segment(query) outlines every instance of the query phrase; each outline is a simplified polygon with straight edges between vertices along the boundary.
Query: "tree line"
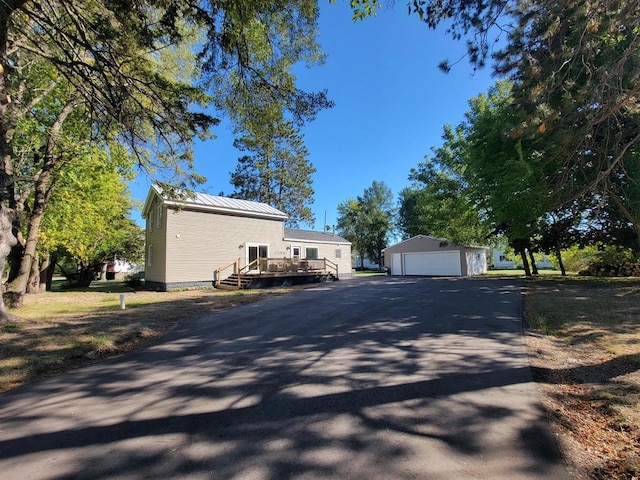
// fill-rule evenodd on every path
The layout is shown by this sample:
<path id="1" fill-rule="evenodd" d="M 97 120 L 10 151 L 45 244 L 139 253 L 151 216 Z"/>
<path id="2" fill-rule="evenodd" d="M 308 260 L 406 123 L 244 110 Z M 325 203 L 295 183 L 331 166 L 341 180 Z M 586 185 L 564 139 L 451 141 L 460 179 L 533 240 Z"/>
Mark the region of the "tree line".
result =
<path id="1" fill-rule="evenodd" d="M 412 185 L 400 192 L 398 226 L 401 235 L 430 234 L 447 238 L 454 242 L 486 244 L 491 236 L 502 235 L 521 258 L 527 274 L 531 274 L 532 252 L 554 253 L 563 271 L 561 252 L 572 245 L 596 245 L 626 248 L 637 256 L 640 251 L 640 167 L 639 134 L 640 14 L 633 2 L 621 1 L 584 2 L 555 2 L 548 0 L 467 2 L 454 0 L 408 1 L 409 11 L 433 29 L 447 19 L 449 33 L 455 38 L 467 38 L 468 60 L 480 69 L 491 59 L 495 74 L 502 79 L 491 90 L 470 100 L 468 113 L 458 126 L 444 126 L 442 146 L 436 148 L 408 175 Z M 381 6 L 377 1 L 353 0 L 359 17 L 368 17 Z M 440 69 L 448 71 L 456 66 L 444 59 Z M 502 36 L 502 47 L 496 47 L 495 39 Z"/>

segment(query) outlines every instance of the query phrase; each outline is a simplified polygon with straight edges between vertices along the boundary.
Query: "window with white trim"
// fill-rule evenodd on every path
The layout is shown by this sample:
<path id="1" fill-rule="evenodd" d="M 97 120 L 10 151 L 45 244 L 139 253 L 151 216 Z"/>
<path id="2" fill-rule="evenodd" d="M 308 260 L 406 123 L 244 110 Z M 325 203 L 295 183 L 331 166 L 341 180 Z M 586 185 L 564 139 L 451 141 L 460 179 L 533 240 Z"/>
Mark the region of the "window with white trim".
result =
<path id="1" fill-rule="evenodd" d="M 335 251 L 335 257 L 336 259 L 340 259 L 341 257 L 341 249 L 339 248 L 338 247 Z"/>
<path id="2" fill-rule="evenodd" d="M 147 249 L 147 266 L 150 267 L 152 266 L 153 260 L 153 246 L 154 245 L 150 244 Z"/>
<path id="3" fill-rule="evenodd" d="M 318 251 L 318 247 L 306 247 L 305 252 L 305 257 L 306 259 L 315 260 L 319 259 Z"/>

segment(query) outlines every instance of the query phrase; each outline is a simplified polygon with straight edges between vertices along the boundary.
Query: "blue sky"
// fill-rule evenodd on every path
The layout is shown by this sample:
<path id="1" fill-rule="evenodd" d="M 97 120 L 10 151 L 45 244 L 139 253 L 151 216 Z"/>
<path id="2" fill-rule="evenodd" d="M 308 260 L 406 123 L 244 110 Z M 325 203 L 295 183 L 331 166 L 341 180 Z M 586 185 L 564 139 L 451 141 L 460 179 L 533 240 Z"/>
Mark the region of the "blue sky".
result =
<path id="1" fill-rule="evenodd" d="M 347 0 L 330 4 L 325 0 L 320 0 L 319 42 L 328 56 L 325 66 L 299 70 L 299 84 L 303 89 L 315 91 L 326 88 L 336 107 L 321 112 L 315 121 L 305 126 L 303 130 L 311 161 L 317 170 L 313 177 L 315 226 L 301 226 L 322 231 L 325 215 L 328 226 L 336 225 L 338 203 L 361 194 L 375 180 L 384 182 L 392 191 L 395 198 L 403 188 L 409 185 L 408 176 L 410 169 L 417 166 L 432 147 L 440 145 L 443 124 L 459 124 L 468 108 L 468 100 L 489 88 L 495 81 L 489 68 L 474 72 L 464 59 L 447 74 L 442 73 L 436 68 L 443 58 L 454 62 L 464 54 L 465 46 L 445 35 L 444 30 L 431 31 L 414 16 L 408 16 L 404 2 L 398 2 L 394 9 L 382 9 L 375 17 L 354 24 Z M 196 145 L 196 171 L 209 179 L 200 189 L 209 194 L 231 193 L 230 174 L 241 154 L 232 146 L 233 138 L 228 124 L 224 122 L 214 130 L 218 138 Z M 141 177 L 130 185 L 134 199 L 144 201 L 149 187 L 149 180 Z M 140 222 L 140 212 L 134 212 L 133 218 Z"/>

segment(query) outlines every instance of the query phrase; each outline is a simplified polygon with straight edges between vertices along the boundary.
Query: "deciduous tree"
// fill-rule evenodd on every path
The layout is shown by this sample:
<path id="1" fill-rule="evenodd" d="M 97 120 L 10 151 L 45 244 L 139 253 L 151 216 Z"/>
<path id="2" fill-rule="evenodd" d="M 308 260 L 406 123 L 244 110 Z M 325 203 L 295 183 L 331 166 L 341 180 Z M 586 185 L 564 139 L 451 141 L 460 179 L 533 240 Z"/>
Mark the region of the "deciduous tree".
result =
<path id="1" fill-rule="evenodd" d="M 382 250 L 387 246 L 389 238 L 394 229 L 394 223 L 395 211 L 392 192 L 383 182 L 373 181 L 371 186 L 366 189 L 363 194 L 355 199 L 350 199 L 338 205 L 338 214 L 337 227 L 339 232 L 343 237 L 352 242 L 354 250 L 360 255 L 362 263 L 367 256 L 373 263 L 382 264 Z"/>
<path id="2" fill-rule="evenodd" d="M 399 227 L 406 238 L 421 234 L 444 238 L 461 245 L 485 244 L 490 231 L 483 218 L 476 204 L 470 196 L 462 175 L 458 174 L 443 164 L 432 158 L 428 158 L 416 168 L 412 170 L 409 177 L 413 184 L 401 191 L 398 219 Z"/>
<path id="3" fill-rule="evenodd" d="M 52 256 L 52 264 L 64 262 L 66 275 L 71 284 L 78 286 L 87 286 L 101 270 L 104 263 L 117 259 L 134 263 L 140 261 L 144 252 L 142 230 L 129 217 L 133 203 L 117 162 L 102 149 L 96 148 L 85 154 L 81 163 L 76 163 L 72 168 L 67 170 L 50 200 L 50 204 L 44 216 L 41 232 L 42 240 L 40 248 L 41 253 Z"/>
<path id="4" fill-rule="evenodd" d="M 16 185 L 18 169 L 14 155 L 14 135 L 21 120 L 63 83 L 67 90 L 54 117 L 62 113 L 69 100 L 69 110 L 82 109 L 93 138 L 101 142 L 116 140 L 128 148 L 141 168 L 182 191 L 202 180 L 193 170 L 191 144 L 195 136 L 207 137 L 209 128 L 218 120 L 198 109 L 212 101 L 206 90 L 219 94 L 232 83 L 240 93 L 236 105 L 247 99 L 246 92 L 259 88 L 268 93 L 264 98 L 300 122 L 313 117 L 319 108 L 327 105 L 326 95 L 303 92 L 295 86 L 295 78 L 289 74 L 292 65 L 311 57 L 317 50 L 314 35 L 318 4 L 301 0 L 266 2 L 251 0 L 172 1 L 153 2 L 53 1 L 43 3 L 20 0 L 11 0 L 0 5 L 0 225 L 9 228 L 0 234 L 0 251 L 7 252 L 23 232 L 21 208 L 17 201 L 21 197 Z M 202 33 L 195 77 L 179 75 L 165 64 L 167 50 L 181 44 L 194 30 Z M 52 85 L 33 90 L 30 101 L 22 102 L 31 74 L 27 66 L 34 62 L 51 71 Z M 14 271 L 31 245 L 28 240 L 14 247 Z M 14 300 L 24 293 L 21 281 L 14 285 Z M 55 120 L 50 120 L 47 134 L 55 133 Z M 231 108 L 232 104 L 216 103 L 219 108 Z M 44 197 L 41 193 L 35 201 L 40 206 Z M 5 317 L 4 307 L 0 304 L 0 316 Z M 18 277 L 23 278 L 25 262 Z"/>

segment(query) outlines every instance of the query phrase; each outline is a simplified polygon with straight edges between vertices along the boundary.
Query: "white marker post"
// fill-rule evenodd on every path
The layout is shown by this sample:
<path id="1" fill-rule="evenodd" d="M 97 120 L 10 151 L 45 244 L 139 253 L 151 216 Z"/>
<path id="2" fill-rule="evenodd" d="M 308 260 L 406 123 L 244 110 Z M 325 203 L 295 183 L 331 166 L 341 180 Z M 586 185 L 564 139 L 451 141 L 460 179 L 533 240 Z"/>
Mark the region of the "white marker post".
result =
<path id="1" fill-rule="evenodd" d="M 120 309 L 123 310 L 126 308 L 125 303 L 125 294 L 120 294 Z"/>

